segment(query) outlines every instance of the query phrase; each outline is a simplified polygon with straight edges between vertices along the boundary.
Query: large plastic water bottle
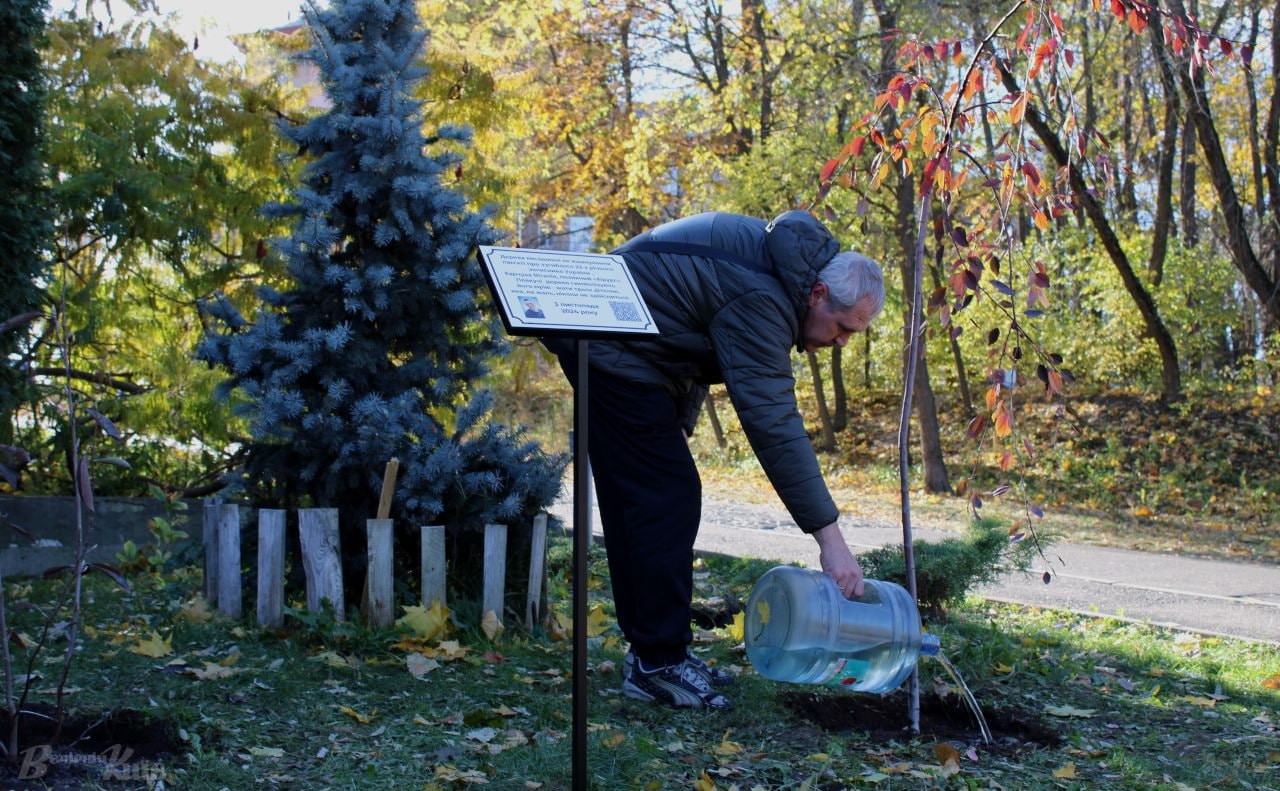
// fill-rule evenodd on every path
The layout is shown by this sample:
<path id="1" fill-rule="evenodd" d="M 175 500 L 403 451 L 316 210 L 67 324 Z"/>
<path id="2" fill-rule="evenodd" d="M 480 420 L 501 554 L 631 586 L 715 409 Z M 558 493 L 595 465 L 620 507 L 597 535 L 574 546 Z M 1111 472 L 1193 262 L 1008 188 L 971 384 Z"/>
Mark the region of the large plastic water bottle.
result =
<path id="1" fill-rule="evenodd" d="M 894 690 L 909 676 L 920 654 L 935 655 L 939 648 L 937 635 L 922 633 L 919 615 L 911 596 L 901 586 L 885 581 L 865 580 L 865 594 L 858 600 L 845 599 L 832 577 L 814 570 L 779 565 L 765 573 L 753 588 L 745 614 L 745 644 L 749 660 L 760 675 L 778 681 L 839 686 L 850 690 L 883 693 Z"/>

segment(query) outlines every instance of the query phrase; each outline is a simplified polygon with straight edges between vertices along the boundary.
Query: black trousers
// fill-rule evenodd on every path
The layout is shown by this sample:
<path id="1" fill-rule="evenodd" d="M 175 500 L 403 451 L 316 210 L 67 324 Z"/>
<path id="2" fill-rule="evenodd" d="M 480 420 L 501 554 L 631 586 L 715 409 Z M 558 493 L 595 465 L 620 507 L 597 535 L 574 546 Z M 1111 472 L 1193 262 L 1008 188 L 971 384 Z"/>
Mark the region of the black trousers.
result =
<path id="1" fill-rule="evenodd" d="M 681 662 L 692 639 L 691 618 L 693 548 L 701 513 L 701 481 L 677 416 L 676 399 L 662 388 L 629 382 L 597 369 L 590 370 L 588 385 L 588 450 L 603 529 L 618 623 L 634 652 L 650 666 Z M 577 388 L 576 358 L 564 355 L 559 361 L 571 383 Z"/>

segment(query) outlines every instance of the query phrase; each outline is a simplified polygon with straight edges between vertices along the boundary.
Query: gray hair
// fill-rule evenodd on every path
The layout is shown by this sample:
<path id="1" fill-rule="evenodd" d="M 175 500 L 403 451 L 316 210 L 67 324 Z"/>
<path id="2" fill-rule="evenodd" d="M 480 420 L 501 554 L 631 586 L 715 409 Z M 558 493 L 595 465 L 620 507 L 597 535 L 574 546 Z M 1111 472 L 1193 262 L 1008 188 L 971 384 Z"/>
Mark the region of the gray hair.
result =
<path id="1" fill-rule="evenodd" d="M 866 256 L 853 252 L 847 251 L 836 254 L 820 271 L 817 279 L 827 285 L 830 300 L 840 308 L 849 308 L 868 297 L 873 301 L 873 317 L 882 310 L 885 299 L 885 289 L 882 273 L 878 264 Z"/>

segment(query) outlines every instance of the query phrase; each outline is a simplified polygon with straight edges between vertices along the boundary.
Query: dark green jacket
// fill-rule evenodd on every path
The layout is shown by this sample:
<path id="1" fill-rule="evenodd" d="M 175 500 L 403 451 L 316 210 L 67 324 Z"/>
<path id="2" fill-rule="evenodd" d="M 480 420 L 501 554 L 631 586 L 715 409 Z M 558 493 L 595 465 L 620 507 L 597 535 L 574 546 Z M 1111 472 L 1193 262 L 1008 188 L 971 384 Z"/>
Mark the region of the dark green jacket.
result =
<path id="1" fill-rule="evenodd" d="M 790 351 L 800 345 L 802 322 L 808 310 L 808 296 L 820 270 L 840 249 L 829 231 L 807 212 L 793 211 L 779 216 L 770 227 L 761 219 L 726 213 L 700 214 L 662 225 L 625 243 L 614 252 L 623 256 L 662 335 L 655 340 L 591 341 L 589 364 L 621 378 L 663 386 L 675 395 L 686 416 L 686 428 L 691 432 L 708 385 L 723 382 L 751 445 L 767 475 L 799 528 L 809 533 L 837 520 L 838 512 L 822 478 L 813 446 L 798 410 Z M 705 256 L 669 251 L 671 244 L 692 245 Z M 713 257 L 707 248 L 723 252 L 725 258 Z"/>

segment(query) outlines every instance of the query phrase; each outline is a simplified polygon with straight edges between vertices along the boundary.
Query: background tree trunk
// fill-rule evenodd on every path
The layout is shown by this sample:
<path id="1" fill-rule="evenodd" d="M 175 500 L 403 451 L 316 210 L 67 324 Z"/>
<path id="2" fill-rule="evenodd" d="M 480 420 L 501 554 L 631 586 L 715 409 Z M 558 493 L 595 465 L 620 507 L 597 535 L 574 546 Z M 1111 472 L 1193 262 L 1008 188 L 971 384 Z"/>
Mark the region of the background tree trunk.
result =
<path id="1" fill-rule="evenodd" d="M 820 364 L 816 353 L 811 351 L 806 353 L 813 381 L 822 440 L 818 449 L 828 452 L 834 451 L 836 447 L 835 434 L 823 387 Z"/>
<path id="2" fill-rule="evenodd" d="M 718 447 L 723 450 L 727 447 L 725 435 L 717 412 L 715 396 L 709 390 L 704 402 L 708 418 Z"/>
<path id="3" fill-rule="evenodd" d="M 844 381 L 842 366 L 842 348 L 834 345 L 831 349 L 831 366 L 833 393 L 833 427 L 836 432 L 842 432 L 847 429 L 848 421 L 848 401 Z"/>
<path id="4" fill-rule="evenodd" d="M 929 380 L 927 362 L 923 353 L 916 369 L 912 403 L 919 426 L 925 489 L 931 492 L 952 492 L 941 448 L 940 429 L 936 409 L 936 401 Z M 918 227 L 914 177 L 908 175 L 899 177 L 895 191 L 894 234 L 901 244 L 900 271 L 903 277 L 905 314 L 904 327 L 904 348 L 910 347 L 911 308 L 914 292 L 912 269 L 916 254 L 915 241 Z M 897 29 L 897 14 L 884 0 L 877 0 L 874 4 L 884 42 L 881 49 L 880 73 L 885 79 L 896 72 L 896 41 L 892 33 Z M 886 132 L 891 134 L 896 122 L 896 114 L 886 121 Z"/>

